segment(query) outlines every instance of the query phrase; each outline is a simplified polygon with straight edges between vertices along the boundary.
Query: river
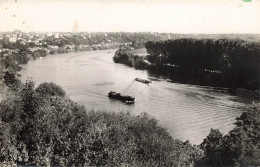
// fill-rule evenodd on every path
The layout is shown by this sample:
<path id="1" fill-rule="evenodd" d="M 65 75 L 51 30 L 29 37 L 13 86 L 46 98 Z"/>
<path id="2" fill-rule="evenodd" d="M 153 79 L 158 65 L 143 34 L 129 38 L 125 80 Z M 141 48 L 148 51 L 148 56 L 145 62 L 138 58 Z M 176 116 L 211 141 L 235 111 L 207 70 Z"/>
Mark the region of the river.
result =
<path id="1" fill-rule="evenodd" d="M 115 50 L 100 50 L 94 51 L 70 53 L 55 55 L 50 55 L 41 59 L 29 61 L 27 65 L 22 65 L 21 78 L 23 82 L 30 77 L 36 82 L 36 86 L 43 82 L 54 82 L 62 87 L 70 98 L 89 109 L 112 111 L 117 112 L 122 111 L 124 112 L 129 111 L 133 114 L 140 114 L 145 111 L 157 119 L 159 124 L 167 129 L 170 134 L 175 138 L 183 141 L 188 140 L 193 144 L 200 144 L 208 134 L 211 128 L 217 128 L 224 134 L 228 133 L 234 126 L 235 118 L 241 114 L 244 103 L 238 102 L 238 97 L 231 95 L 227 90 L 186 84 L 168 82 L 168 80 L 161 79 L 152 75 L 146 71 L 136 70 L 121 64 L 115 64 L 112 59 Z M 126 94 L 132 95 L 136 97 L 136 101 L 134 105 L 127 105 L 118 101 L 112 100 L 107 97 L 107 93 L 111 90 L 117 91 Z M 153 80 L 152 84 L 149 85 L 134 81 L 136 77 Z"/>

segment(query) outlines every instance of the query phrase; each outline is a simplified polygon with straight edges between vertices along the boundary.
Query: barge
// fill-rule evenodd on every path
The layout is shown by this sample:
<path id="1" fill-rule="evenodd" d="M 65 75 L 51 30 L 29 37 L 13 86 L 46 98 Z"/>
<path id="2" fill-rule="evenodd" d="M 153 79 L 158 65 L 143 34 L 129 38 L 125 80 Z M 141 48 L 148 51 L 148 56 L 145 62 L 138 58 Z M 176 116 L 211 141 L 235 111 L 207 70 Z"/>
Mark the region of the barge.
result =
<path id="1" fill-rule="evenodd" d="M 112 91 L 111 90 L 108 94 L 108 97 L 114 99 L 118 100 L 127 104 L 134 104 L 135 100 L 135 97 L 127 95 L 123 95 L 119 93 Z"/>
<path id="2" fill-rule="evenodd" d="M 141 82 L 147 84 L 151 83 L 151 81 L 139 78 L 135 78 L 136 81 Z"/>

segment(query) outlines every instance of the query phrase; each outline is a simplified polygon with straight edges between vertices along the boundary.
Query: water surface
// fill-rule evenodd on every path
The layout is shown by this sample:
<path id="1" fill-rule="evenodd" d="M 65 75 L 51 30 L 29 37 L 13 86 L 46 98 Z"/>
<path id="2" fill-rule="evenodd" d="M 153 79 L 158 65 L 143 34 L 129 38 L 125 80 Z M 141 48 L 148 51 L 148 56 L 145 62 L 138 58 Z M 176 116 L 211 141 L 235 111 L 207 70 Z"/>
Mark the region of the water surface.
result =
<path id="1" fill-rule="evenodd" d="M 43 82 L 53 82 L 61 86 L 66 92 L 69 97 L 75 101 L 83 105 L 88 109 L 97 109 L 113 111 L 117 112 L 122 111 L 129 111 L 134 114 L 139 114 L 143 112 L 147 112 L 152 116 L 159 120 L 159 124 L 166 128 L 173 137 L 184 141 L 188 139 L 192 144 L 199 144 L 208 134 L 211 128 L 218 128 L 223 133 L 228 133 L 234 126 L 235 118 L 241 114 L 241 108 L 245 105 L 235 101 L 238 97 L 233 96 L 227 91 L 223 89 L 216 89 L 209 87 L 205 87 L 185 84 L 173 83 L 166 80 L 151 76 L 147 71 L 136 70 L 121 64 L 114 64 L 112 58 L 116 50 L 105 50 L 101 51 L 93 51 L 77 53 L 71 53 L 56 55 L 50 55 L 41 59 L 30 61 L 27 65 L 23 65 L 22 74 L 21 78 L 23 82 L 29 77 L 33 78 L 37 85 Z M 135 105 L 127 105 L 118 101 L 112 100 L 107 97 L 107 93 L 111 90 L 117 91 L 126 94 L 132 95 L 136 97 L 136 101 Z M 134 81 L 135 77 L 144 78 L 148 78 L 154 81 L 149 85 Z"/>

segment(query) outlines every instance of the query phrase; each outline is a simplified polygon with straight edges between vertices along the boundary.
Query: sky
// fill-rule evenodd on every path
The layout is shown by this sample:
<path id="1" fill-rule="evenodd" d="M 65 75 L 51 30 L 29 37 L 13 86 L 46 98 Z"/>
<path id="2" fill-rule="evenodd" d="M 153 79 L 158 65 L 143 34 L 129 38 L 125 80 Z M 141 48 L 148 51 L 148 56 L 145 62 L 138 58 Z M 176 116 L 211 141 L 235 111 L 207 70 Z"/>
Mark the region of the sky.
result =
<path id="1" fill-rule="evenodd" d="M 178 33 L 212 33 L 216 34 L 229 33 L 255 33 L 260 34 L 260 0 L 0 0 L 0 31 L 6 31 L 21 30 L 27 32 L 33 31 L 38 32 L 69 32 L 73 31 L 92 32 L 155 32 Z"/>

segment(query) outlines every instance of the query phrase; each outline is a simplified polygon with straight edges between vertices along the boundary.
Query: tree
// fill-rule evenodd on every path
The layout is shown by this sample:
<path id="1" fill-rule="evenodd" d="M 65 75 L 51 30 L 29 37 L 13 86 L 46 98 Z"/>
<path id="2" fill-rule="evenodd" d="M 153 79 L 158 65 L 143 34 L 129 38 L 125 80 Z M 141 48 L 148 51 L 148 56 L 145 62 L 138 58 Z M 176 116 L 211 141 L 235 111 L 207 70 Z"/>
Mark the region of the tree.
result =
<path id="1" fill-rule="evenodd" d="M 201 161 L 197 162 L 197 165 L 222 166 L 260 166 L 260 128 L 260 107 L 258 103 L 257 105 L 249 108 L 244 111 L 240 117 L 238 117 L 236 123 L 235 122 L 236 127 L 223 137 L 221 133 L 217 130 L 212 129 L 210 133 L 203 142 L 200 146 L 204 151 L 205 157 Z"/>
<path id="2" fill-rule="evenodd" d="M 4 81 L 4 82 L 7 86 L 15 89 L 18 85 L 20 82 L 20 81 L 21 80 L 17 79 L 15 71 L 11 69 L 10 69 L 6 71 L 5 72 L 3 77 Z"/>
<path id="3" fill-rule="evenodd" d="M 221 166 L 223 165 L 222 160 L 222 156 L 223 156 L 221 151 L 222 137 L 223 136 L 218 129 L 211 129 L 210 133 L 209 134 L 200 145 L 200 146 L 202 150 L 203 148 L 206 159 L 205 157 L 202 161 L 203 166 L 204 165 L 215 166 Z"/>
<path id="4" fill-rule="evenodd" d="M 37 87 L 35 91 L 39 93 L 43 96 L 57 96 L 64 97 L 65 95 L 65 91 L 59 86 L 53 83 L 49 83 L 43 82 L 45 83 L 42 83 Z"/>

